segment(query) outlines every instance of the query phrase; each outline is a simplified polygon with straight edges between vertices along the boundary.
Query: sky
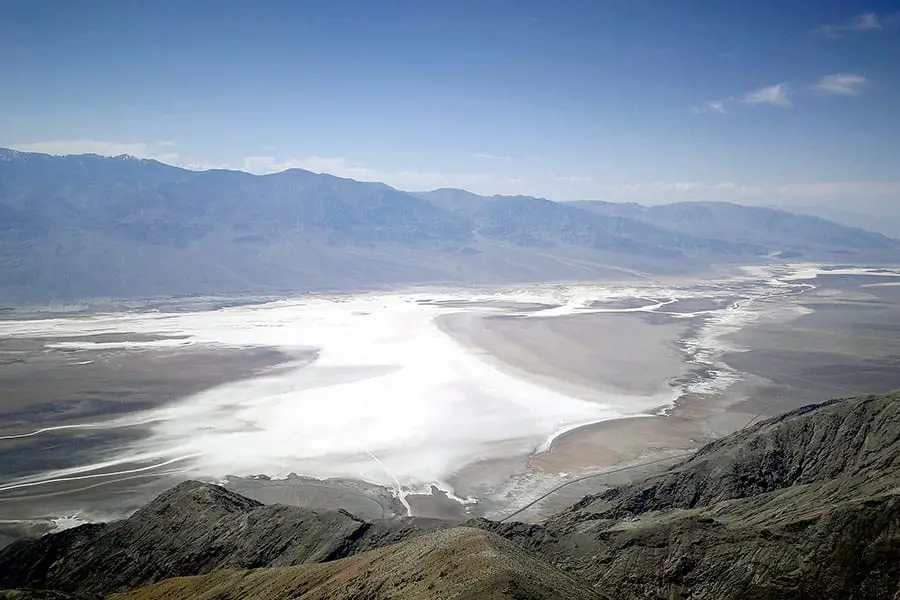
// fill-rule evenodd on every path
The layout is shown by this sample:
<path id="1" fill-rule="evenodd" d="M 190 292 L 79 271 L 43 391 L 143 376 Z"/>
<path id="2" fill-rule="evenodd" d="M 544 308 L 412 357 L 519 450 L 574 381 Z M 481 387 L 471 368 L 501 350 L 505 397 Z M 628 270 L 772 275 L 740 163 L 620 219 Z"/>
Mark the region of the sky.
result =
<path id="1" fill-rule="evenodd" d="M 9 0 L 0 5 L 0 146 L 50 153 L 132 154 L 195 169 L 221 167 L 264 173 L 296 167 L 416 190 L 455 186 L 481 193 L 530 194 L 561 200 L 593 199 L 652 203 L 710 199 L 762 204 L 805 204 L 900 214 L 900 1 L 770 0 L 725 3 L 720 0 L 300 0 L 156 2 Z"/>

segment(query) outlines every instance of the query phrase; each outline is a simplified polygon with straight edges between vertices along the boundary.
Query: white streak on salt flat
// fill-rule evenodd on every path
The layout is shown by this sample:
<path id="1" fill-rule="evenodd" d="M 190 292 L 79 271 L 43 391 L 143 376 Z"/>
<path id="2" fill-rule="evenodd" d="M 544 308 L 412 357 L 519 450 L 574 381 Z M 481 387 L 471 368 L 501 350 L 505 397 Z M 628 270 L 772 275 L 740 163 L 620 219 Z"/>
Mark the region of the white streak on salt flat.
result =
<path id="1" fill-rule="evenodd" d="M 69 430 L 105 430 L 126 427 L 130 427 L 147 423 L 152 420 L 147 413 L 133 413 L 112 420 L 64 425 L 36 429 L 29 432 L 14 434 L 0 436 L 0 441 L 5 440 L 25 438 L 31 437 L 47 433 L 58 432 Z"/>
<path id="2" fill-rule="evenodd" d="M 849 267 L 847 268 L 827 268 L 820 265 L 807 264 L 794 272 L 781 278 L 785 281 L 792 281 L 813 279 L 821 275 L 861 275 L 887 277 L 900 277 L 900 270 L 894 269 L 880 269 Z"/>
<path id="3" fill-rule="evenodd" d="M 7 485 L 0 486 L 0 492 L 42 485 L 49 483 L 67 482 L 138 473 L 156 470 L 162 467 L 186 460 L 189 456 L 171 458 L 159 463 L 125 470 L 65 476 L 56 476 L 61 473 L 80 473 L 100 469 L 104 465 L 108 466 L 122 463 L 115 461 L 92 465 L 87 469 L 79 467 L 51 472 L 21 480 Z"/>
<path id="4" fill-rule="evenodd" d="M 541 445 L 537 447 L 536 452 L 540 453 L 549 451 L 556 439 L 569 432 L 593 423 L 593 421 L 589 422 L 583 423 L 576 423 L 566 426 L 550 435 Z M 636 415 L 623 415 L 617 418 L 629 418 L 652 417 L 652 414 L 640 414 Z"/>
<path id="5" fill-rule="evenodd" d="M 54 431 L 58 431 L 70 429 L 92 429 L 90 428 L 101 429 L 106 427 L 102 424 L 97 424 L 89 423 L 87 424 L 79 424 L 64 426 L 58 426 L 38 429 L 25 433 L 0 436 L 0 440 L 4 440 L 17 439 L 31 437 L 45 433 Z"/>
<path id="6" fill-rule="evenodd" d="M 165 339 L 161 340 L 139 341 L 103 342 L 70 342 L 66 341 L 49 343 L 44 346 L 49 349 L 74 350 L 98 350 L 121 349 L 148 349 L 171 348 L 183 347 L 192 345 L 194 342 L 183 339 Z"/>

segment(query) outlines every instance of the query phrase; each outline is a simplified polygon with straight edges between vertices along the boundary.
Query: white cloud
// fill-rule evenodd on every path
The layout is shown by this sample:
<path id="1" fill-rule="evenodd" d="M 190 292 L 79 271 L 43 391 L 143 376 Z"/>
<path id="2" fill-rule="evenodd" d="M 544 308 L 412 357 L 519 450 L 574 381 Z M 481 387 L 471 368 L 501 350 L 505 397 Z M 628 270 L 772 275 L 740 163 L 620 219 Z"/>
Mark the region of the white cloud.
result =
<path id="1" fill-rule="evenodd" d="M 510 162 L 514 160 L 512 156 L 499 155 L 483 153 L 476 153 L 471 156 L 476 158 L 506 162 Z"/>
<path id="2" fill-rule="evenodd" d="M 843 23 L 823 25 L 820 29 L 821 33 L 832 38 L 839 38 L 844 36 L 849 33 L 856 33 L 884 29 L 883 18 L 872 12 L 863 12 L 852 19 Z"/>
<path id="3" fill-rule="evenodd" d="M 201 160 L 192 159 L 176 152 L 177 142 L 171 141 L 145 142 L 122 142 L 116 141 L 83 139 L 81 140 L 59 140 L 10 145 L 11 148 L 22 151 L 60 155 L 94 154 L 113 157 L 124 155 L 157 160 L 164 163 L 192 170 L 227 169 L 240 168 L 244 167 L 223 163 L 211 163 Z"/>
<path id="4" fill-rule="evenodd" d="M 868 83 L 867 79 L 860 75 L 852 73 L 837 73 L 824 76 L 811 86 L 811 90 L 816 93 L 828 95 L 835 95 L 856 96 L 861 94 L 864 90 Z"/>
<path id="5" fill-rule="evenodd" d="M 21 151 L 42 153 L 58 155 L 81 154 L 96 154 L 104 156 L 111 156 L 130 155 L 140 158 L 150 158 L 169 163 L 177 163 L 181 157 L 178 153 L 171 150 L 175 142 L 166 141 L 153 143 L 137 142 L 118 142 L 98 140 L 57 140 L 13 145 L 13 148 Z"/>
<path id="6" fill-rule="evenodd" d="M 710 110 L 722 114 L 730 114 L 730 112 L 727 108 L 727 105 L 732 101 L 729 99 L 721 99 L 717 100 L 713 100 L 706 102 L 706 107 Z"/>
<path id="7" fill-rule="evenodd" d="M 301 159 L 279 160 L 273 156 L 249 156 L 243 158 L 240 163 L 231 165 L 232 168 L 241 170 L 256 174 L 269 174 L 284 171 L 290 169 L 302 169 L 320 173 L 325 172 L 343 177 L 358 179 L 366 179 L 371 171 L 359 165 L 348 163 L 344 158 L 313 156 Z"/>
<path id="8" fill-rule="evenodd" d="M 258 174 L 268 174 L 295 168 L 363 181 L 371 181 L 382 182 L 400 189 L 411 190 L 425 190 L 443 187 L 452 187 L 465 188 L 477 193 L 492 194 L 520 194 L 526 192 L 526 182 L 519 178 L 501 177 L 488 173 L 431 172 L 411 170 L 387 170 L 371 167 L 339 157 L 326 157 L 314 156 L 284 160 L 279 160 L 272 156 L 251 156 L 230 167 Z"/>
<path id="9" fill-rule="evenodd" d="M 597 199 L 616 201 L 633 201 L 654 204 L 683 200 L 719 200 L 762 205 L 778 204 L 791 205 L 818 204 L 838 206 L 848 203 L 875 202 L 880 206 L 895 207 L 900 200 L 900 181 L 866 181 L 791 183 L 769 185 L 733 182 L 664 181 L 609 185 L 591 176 L 569 175 L 539 177 L 533 174 L 521 176 L 465 172 L 441 172 L 383 169 L 338 157 L 311 156 L 284 160 L 270 155 L 249 156 L 223 164 L 210 164 L 191 160 L 172 152 L 172 144 L 135 142 L 128 143 L 90 140 L 39 142 L 14 146 L 19 150 L 63 154 L 88 152 L 112 156 L 125 154 L 156 159 L 187 168 L 199 170 L 214 168 L 238 169 L 257 174 L 268 174 L 296 168 L 364 181 L 377 181 L 405 190 L 423 190 L 445 187 L 463 188 L 484 195 L 503 194 L 540 196 L 558 200 Z"/>
<path id="10" fill-rule="evenodd" d="M 789 97 L 790 93 L 788 83 L 780 83 L 771 86 L 758 89 L 747 93 L 741 100 L 742 103 L 751 104 L 767 104 L 780 107 L 791 107 L 792 103 Z"/>
<path id="11" fill-rule="evenodd" d="M 97 140 L 57 140 L 51 141 L 9 145 L 16 150 L 62 155 L 73 154 L 95 154 L 107 156 L 131 155 L 140 158 L 150 158 L 192 170 L 223 169 L 241 170 L 256 174 L 268 174 L 296 168 L 364 181 L 382 182 L 400 189 L 413 190 L 424 190 L 442 187 L 460 187 L 482 194 L 527 194 L 527 182 L 523 179 L 486 173 L 432 172 L 409 170 L 385 170 L 372 167 L 340 157 L 311 156 L 302 158 L 282 159 L 269 155 L 249 156 L 225 163 L 212 163 L 187 157 L 173 151 L 174 142 L 121 142 Z"/>
<path id="12" fill-rule="evenodd" d="M 742 96 L 739 100 L 729 97 L 705 102 L 703 106 L 693 108 L 694 113 L 707 113 L 730 114 L 735 101 L 747 105 L 760 105 L 765 104 L 785 108 L 793 107 L 793 96 L 806 94 L 856 96 L 861 95 L 868 85 L 868 81 L 864 76 L 853 73 L 836 73 L 823 76 L 815 82 L 801 85 L 797 87 L 790 83 L 785 82 L 751 91 Z"/>

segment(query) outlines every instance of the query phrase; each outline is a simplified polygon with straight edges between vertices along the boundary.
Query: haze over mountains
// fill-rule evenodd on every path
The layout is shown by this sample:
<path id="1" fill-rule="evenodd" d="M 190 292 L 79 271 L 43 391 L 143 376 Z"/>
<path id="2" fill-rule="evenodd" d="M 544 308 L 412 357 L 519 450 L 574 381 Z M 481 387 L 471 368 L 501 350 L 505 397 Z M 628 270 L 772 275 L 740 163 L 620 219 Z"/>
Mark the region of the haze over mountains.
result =
<path id="1" fill-rule="evenodd" d="M 462 190 L 442 189 L 429 192 L 404 192 L 380 183 L 361 182 L 297 169 L 261 176 L 226 170 L 192 171 L 125 155 L 112 158 L 95 155 L 56 156 L 0 149 L 0 296 L 9 304 L 100 297 L 132 297 L 186 294 L 344 290 L 414 283 L 489 283 L 612 278 L 633 273 L 685 273 L 724 263 L 755 263 L 774 260 L 874 263 L 900 260 L 900 240 L 816 218 L 774 209 L 711 202 L 681 203 L 649 207 L 630 203 L 580 202 L 562 203 L 526 196 L 479 196 Z"/>

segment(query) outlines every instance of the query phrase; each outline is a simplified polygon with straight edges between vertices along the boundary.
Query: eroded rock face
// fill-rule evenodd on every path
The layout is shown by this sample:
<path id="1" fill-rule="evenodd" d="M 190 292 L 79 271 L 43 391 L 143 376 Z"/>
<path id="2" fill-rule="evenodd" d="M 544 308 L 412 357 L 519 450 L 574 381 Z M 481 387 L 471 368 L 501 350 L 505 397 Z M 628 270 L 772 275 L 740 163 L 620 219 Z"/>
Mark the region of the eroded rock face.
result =
<path id="1" fill-rule="evenodd" d="M 551 598 L 547 590 L 567 587 L 571 597 L 653 598 L 729 599 L 814 598 L 896 599 L 900 593 L 900 393 L 832 402 L 797 410 L 710 444 L 690 459 L 647 481 L 591 496 L 540 525 L 472 520 L 462 534 L 421 536 L 450 526 L 440 522 L 413 519 L 367 522 L 346 513 L 261 504 L 216 486 L 189 481 L 168 491 L 127 520 L 105 525 L 90 525 L 12 545 L 0 551 L 0 588 L 39 588 L 96 597 L 181 576 L 217 572 L 211 578 L 151 587 L 134 598 L 192 597 L 160 594 L 204 589 L 223 582 L 253 599 L 276 588 L 285 597 L 359 597 L 338 595 L 338 582 L 349 581 L 373 598 L 407 597 L 398 593 L 425 594 L 429 589 L 418 584 L 442 572 L 463 538 L 481 544 L 481 558 L 469 563 L 483 583 L 453 580 L 454 597 Z M 499 535 L 511 544 L 473 535 L 473 527 Z M 286 571 L 278 567 L 327 562 L 327 571 L 304 567 Z M 261 569 L 238 577 L 226 569 Z M 541 573 L 538 579 L 527 579 L 525 573 Z M 457 564 L 456 578 L 466 570 Z"/>
<path id="2" fill-rule="evenodd" d="M 540 526 L 480 523 L 605 589 L 612 587 L 624 598 L 894 598 L 900 589 L 900 394 L 832 402 L 797 410 L 706 446 L 689 460 L 643 482 L 588 497 Z"/>
<path id="3" fill-rule="evenodd" d="M 87 525 L 32 541 L 16 542 L 0 552 L 0 588 L 41 587 L 88 594 L 104 594 L 138 587 L 173 577 L 199 574 L 225 568 L 254 568 L 330 561 L 401 540 L 431 529 L 441 524 L 407 519 L 385 522 L 365 522 L 344 511 L 318 511 L 280 505 L 264 505 L 215 485 L 188 481 L 166 492 L 126 520 L 105 525 Z"/>
<path id="4" fill-rule="evenodd" d="M 184 600 L 215 595 L 219 600 L 243 600 L 247 598 L 264 598 L 268 600 L 294 600 L 300 598 L 394 598 L 406 600 L 449 598 L 456 600 L 511 599 L 554 600 L 600 600 L 609 597 L 594 590 L 585 583 L 494 534 L 478 529 L 454 527 L 419 536 L 391 546 L 363 553 L 341 560 L 322 564 L 246 571 L 221 571 L 197 577 L 171 579 L 124 595 L 120 600 Z"/>

